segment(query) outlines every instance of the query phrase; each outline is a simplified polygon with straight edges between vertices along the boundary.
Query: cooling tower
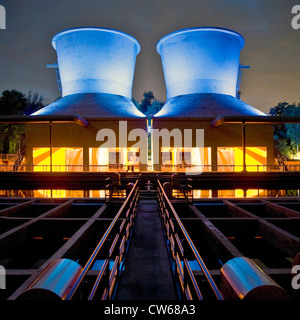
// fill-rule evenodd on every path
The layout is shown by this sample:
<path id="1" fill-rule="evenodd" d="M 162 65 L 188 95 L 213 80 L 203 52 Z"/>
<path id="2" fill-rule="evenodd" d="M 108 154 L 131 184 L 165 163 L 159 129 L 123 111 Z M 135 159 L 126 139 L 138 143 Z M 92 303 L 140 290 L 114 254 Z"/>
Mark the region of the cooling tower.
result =
<path id="1" fill-rule="evenodd" d="M 34 114 L 75 114 L 83 116 L 144 116 L 135 107 L 131 100 L 132 94 L 132 88 L 136 57 L 140 50 L 140 45 L 137 40 L 130 36 L 119 31 L 108 29 L 89 27 L 77 28 L 64 31 L 53 37 L 52 44 L 57 53 L 57 57 L 63 98 L 39 111 Z"/>
<path id="2" fill-rule="evenodd" d="M 140 50 L 140 45 L 134 38 L 118 31 L 98 28 L 79 28 L 61 32 L 53 38 L 52 43 L 57 52 L 58 63 L 60 74 L 63 96 L 78 93 L 86 93 L 97 92 L 115 94 L 131 98 L 131 94 L 136 56 Z"/>
<path id="3" fill-rule="evenodd" d="M 167 92 L 167 101 L 164 107 L 156 116 L 193 116 L 212 117 L 224 114 L 229 115 L 259 115 L 264 114 L 236 98 L 236 90 L 239 68 L 239 62 L 240 52 L 244 45 L 244 38 L 239 34 L 228 29 L 208 27 L 199 27 L 195 28 L 186 29 L 172 33 L 162 38 L 157 45 L 157 50 L 161 57 Z"/>

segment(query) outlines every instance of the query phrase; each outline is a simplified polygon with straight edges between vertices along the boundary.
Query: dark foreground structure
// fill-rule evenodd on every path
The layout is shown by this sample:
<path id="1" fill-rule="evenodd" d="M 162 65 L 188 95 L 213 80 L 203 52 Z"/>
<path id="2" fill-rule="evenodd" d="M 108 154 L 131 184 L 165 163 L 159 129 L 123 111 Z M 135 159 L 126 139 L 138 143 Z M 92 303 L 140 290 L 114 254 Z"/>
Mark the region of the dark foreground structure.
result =
<path id="1" fill-rule="evenodd" d="M 0 291 L 1 300 L 102 300 L 150 300 L 180 300 L 184 299 L 205 300 L 236 300 L 255 299 L 266 300 L 283 299 L 296 300 L 300 298 L 299 293 L 292 285 L 292 266 L 299 264 L 300 240 L 300 200 L 294 197 L 276 198 L 190 198 L 186 183 L 171 180 L 162 182 L 158 179 L 140 177 L 114 187 L 112 183 L 107 183 L 106 198 L 72 198 L 68 199 L 42 198 L 0 198 L 0 263 L 6 270 L 6 289 Z"/>

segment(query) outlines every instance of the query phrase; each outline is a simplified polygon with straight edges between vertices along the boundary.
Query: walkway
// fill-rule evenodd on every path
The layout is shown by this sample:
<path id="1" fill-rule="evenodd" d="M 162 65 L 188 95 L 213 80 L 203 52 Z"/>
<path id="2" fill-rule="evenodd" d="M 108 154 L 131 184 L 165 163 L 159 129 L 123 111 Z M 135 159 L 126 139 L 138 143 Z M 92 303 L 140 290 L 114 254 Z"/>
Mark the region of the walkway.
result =
<path id="1" fill-rule="evenodd" d="M 128 253 L 125 269 L 122 275 L 116 300 L 173 300 L 178 299 L 175 288 L 164 238 L 163 231 L 158 211 L 156 199 L 140 199 L 135 228 L 133 234 Z"/>

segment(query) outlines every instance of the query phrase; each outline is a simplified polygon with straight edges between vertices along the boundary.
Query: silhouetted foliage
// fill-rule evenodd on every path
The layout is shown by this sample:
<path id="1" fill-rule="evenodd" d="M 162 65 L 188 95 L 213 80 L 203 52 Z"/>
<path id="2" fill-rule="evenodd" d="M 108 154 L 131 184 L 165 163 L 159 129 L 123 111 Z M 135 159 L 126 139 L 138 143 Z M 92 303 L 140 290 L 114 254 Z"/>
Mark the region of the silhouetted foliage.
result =
<path id="1" fill-rule="evenodd" d="M 133 99 L 133 101 L 137 108 L 144 114 L 149 117 L 153 116 L 155 114 L 160 111 L 164 103 L 163 101 L 159 100 L 156 99 L 152 91 L 148 91 L 143 94 L 144 97 L 140 103 L 136 100 Z"/>
<path id="2" fill-rule="evenodd" d="M 26 97 L 22 92 L 15 90 L 4 90 L 0 99 L 0 116 L 7 115 L 29 115 L 45 106 L 42 103 L 44 98 L 37 93 L 31 94 L 31 90 Z M 21 123 L 19 124 L 14 124 L 6 123 L 4 124 L 0 124 L 0 152 L 14 154 L 19 153 L 21 149 L 25 147 L 25 125 Z"/>
<path id="3" fill-rule="evenodd" d="M 275 146 L 279 152 L 283 155 L 284 158 L 288 159 L 299 152 L 299 147 L 300 124 L 287 123 L 285 124 L 278 124 L 274 125 L 274 138 Z M 296 103 L 290 104 L 286 102 L 279 102 L 275 107 L 271 108 L 269 114 L 273 116 L 300 116 L 300 102 L 297 106 Z"/>
<path id="4" fill-rule="evenodd" d="M 44 97 L 40 95 L 36 92 L 33 95 L 31 91 L 29 91 L 29 93 L 26 98 L 26 106 L 24 112 L 25 115 L 29 115 L 35 112 L 44 107 L 43 101 L 44 99 Z"/>

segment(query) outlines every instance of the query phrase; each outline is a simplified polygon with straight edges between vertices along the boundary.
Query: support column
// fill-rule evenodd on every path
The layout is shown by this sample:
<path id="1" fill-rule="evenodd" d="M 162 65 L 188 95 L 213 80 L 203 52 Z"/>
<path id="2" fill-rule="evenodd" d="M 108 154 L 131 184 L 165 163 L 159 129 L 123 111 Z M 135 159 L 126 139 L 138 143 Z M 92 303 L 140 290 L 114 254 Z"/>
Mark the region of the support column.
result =
<path id="1" fill-rule="evenodd" d="M 218 171 L 218 169 L 217 164 L 218 166 L 217 157 L 217 146 L 211 146 L 211 161 L 212 171 Z"/>
<path id="2" fill-rule="evenodd" d="M 53 134 L 52 121 L 49 122 L 50 139 L 50 144 L 49 142 L 50 146 L 50 172 L 52 172 L 52 157 L 53 151 L 52 153 L 53 149 L 52 151 L 53 145 Z"/>
<path id="3" fill-rule="evenodd" d="M 242 124 L 242 144 L 243 160 L 243 172 L 244 172 L 248 171 L 246 169 L 246 125 L 244 121 Z"/>
<path id="4" fill-rule="evenodd" d="M 217 158 L 218 160 L 217 150 L 217 146 L 211 146 L 211 159 L 212 171 L 218 171 L 218 163 Z M 218 190 L 214 189 L 212 189 L 212 197 L 218 197 Z"/>
<path id="5" fill-rule="evenodd" d="M 89 171 L 89 148 L 87 147 L 83 147 L 83 171 Z"/>

